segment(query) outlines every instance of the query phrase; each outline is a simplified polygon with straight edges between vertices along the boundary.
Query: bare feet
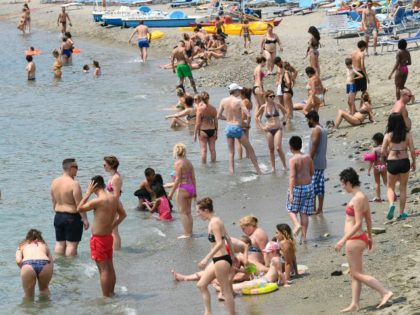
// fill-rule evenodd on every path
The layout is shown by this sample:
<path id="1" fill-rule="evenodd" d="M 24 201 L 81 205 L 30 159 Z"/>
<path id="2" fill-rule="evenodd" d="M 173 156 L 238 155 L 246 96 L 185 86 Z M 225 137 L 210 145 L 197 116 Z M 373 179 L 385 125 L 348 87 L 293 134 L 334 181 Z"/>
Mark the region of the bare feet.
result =
<path id="1" fill-rule="evenodd" d="M 191 238 L 191 235 L 187 235 L 185 234 L 180 236 L 179 235 L 178 239 L 186 239 Z"/>
<path id="2" fill-rule="evenodd" d="M 340 312 L 343 313 L 358 311 L 359 311 L 360 308 L 359 305 L 350 305 L 350 306 L 346 308 L 341 310 Z"/>
<path id="3" fill-rule="evenodd" d="M 293 231 L 294 236 L 297 237 L 301 231 L 302 230 L 302 226 L 300 225 L 296 227 L 295 228 Z"/>
<path id="4" fill-rule="evenodd" d="M 174 278 L 174 280 L 179 281 L 184 281 L 185 279 L 186 278 L 182 275 L 176 272 L 174 271 L 176 270 L 171 270 L 171 272 Z"/>
<path id="5" fill-rule="evenodd" d="M 380 303 L 377 307 L 377 309 L 382 308 L 389 300 L 393 295 L 393 292 L 391 291 L 389 291 L 385 294 L 384 294 Z"/>

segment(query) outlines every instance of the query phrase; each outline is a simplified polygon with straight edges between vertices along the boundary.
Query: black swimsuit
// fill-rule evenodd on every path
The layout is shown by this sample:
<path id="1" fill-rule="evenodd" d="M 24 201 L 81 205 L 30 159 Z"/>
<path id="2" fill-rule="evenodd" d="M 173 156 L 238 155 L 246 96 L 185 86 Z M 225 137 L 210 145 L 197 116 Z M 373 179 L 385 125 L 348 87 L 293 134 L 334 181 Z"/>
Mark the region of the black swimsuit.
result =
<path id="1" fill-rule="evenodd" d="M 279 111 L 275 108 L 274 112 L 271 114 L 270 115 L 267 111 L 265 114 L 266 119 L 269 119 L 274 117 L 278 117 L 280 116 Z M 268 132 L 270 132 L 274 137 L 275 135 L 280 129 L 281 128 L 271 128 L 273 129 L 269 129 Z"/>
<path id="2" fill-rule="evenodd" d="M 292 88 L 288 88 L 286 84 L 286 82 L 284 78 L 285 74 L 284 74 L 281 81 L 281 90 L 283 94 L 285 93 L 289 93 L 293 98 L 293 92 Z"/>
<path id="3" fill-rule="evenodd" d="M 232 266 L 232 259 L 230 255 L 228 254 L 225 255 L 212 258 L 214 264 L 219 261 L 225 260 L 226 261 Z M 208 240 L 213 243 L 217 241 L 216 240 L 214 234 L 209 233 L 208 236 Z M 225 239 L 224 235 L 223 237 L 222 235 L 222 239 Z"/>
<path id="4" fill-rule="evenodd" d="M 206 134 L 208 138 L 210 138 L 214 136 L 216 132 L 216 129 L 201 129 L 200 131 L 205 133 Z"/>

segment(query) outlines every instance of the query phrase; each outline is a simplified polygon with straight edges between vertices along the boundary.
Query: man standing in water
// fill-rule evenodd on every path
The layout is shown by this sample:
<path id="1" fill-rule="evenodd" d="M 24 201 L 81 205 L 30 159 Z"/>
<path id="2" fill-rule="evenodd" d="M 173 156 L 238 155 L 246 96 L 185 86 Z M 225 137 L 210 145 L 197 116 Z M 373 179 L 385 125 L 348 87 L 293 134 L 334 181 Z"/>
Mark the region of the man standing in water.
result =
<path id="1" fill-rule="evenodd" d="M 36 66 L 34 62 L 33 61 L 33 57 L 31 55 L 25 56 L 28 63 L 26 67 L 27 75 L 27 79 L 31 81 L 35 80 Z"/>
<path id="2" fill-rule="evenodd" d="M 56 212 L 54 222 L 56 237 L 55 253 L 60 255 L 69 256 L 73 256 L 77 255 L 77 250 L 78 244 L 81 240 L 84 226 L 85 230 L 89 228 L 89 223 L 86 214 L 80 215 L 77 211 L 77 206 L 82 198 L 81 188 L 78 182 L 74 179 L 77 175 L 78 167 L 76 160 L 71 158 L 63 160 L 62 165 L 64 171 L 63 175 L 57 178 L 52 182 L 51 189 L 51 195 L 54 212 Z"/>
<path id="3" fill-rule="evenodd" d="M 94 210 L 94 220 L 92 226 L 92 236 L 90 241 L 91 257 L 96 263 L 99 271 L 102 291 L 104 297 L 109 297 L 113 295 L 116 281 L 116 277 L 113 262 L 113 241 L 112 230 L 120 224 L 125 217 L 125 212 L 117 197 L 112 193 L 105 191 L 105 184 L 102 176 L 94 176 L 76 210 L 81 213 Z M 87 201 L 94 192 L 97 197 L 90 201 Z"/>
<path id="4" fill-rule="evenodd" d="M 131 40 L 137 32 L 138 36 L 138 45 L 140 53 L 141 60 L 142 62 L 146 62 L 147 58 L 147 51 L 149 47 L 149 44 L 151 40 L 151 34 L 149 31 L 148 27 L 144 25 L 144 21 L 139 21 L 139 24 L 132 33 L 128 42 L 131 43 Z"/>
<path id="5" fill-rule="evenodd" d="M 365 34 L 365 40 L 367 45 L 366 50 L 367 55 L 368 55 L 368 51 L 369 37 L 373 35 L 373 43 L 374 55 L 377 55 L 376 49 L 377 43 L 378 30 L 376 24 L 376 17 L 375 12 L 372 8 L 373 3 L 372 0 L 368 0 L 367 3 L 367 8 L 364 9 L 362 15 L 362 19 L 361 24 Z"/>
<path id="6" fill-rule="evenodd" d="M 366 92 L 369 81 L 367 73 L 365 66 L 365 51 L 367 48 L 367 44 L 365 41 L 361 40 L 357 43 L 358 49 L 358 50 L 353 51 L 351 55 L 352 62 L 354 70 L 355 70 L 364 76 L 361 78 L 357 78 L 355 79 L 356 91 L 355 98 L 358 91 L 361 91 L 362 93 Z"/>
<path id="7" fill-rule="evenodd" d="M 185 46 L 185 42 L 181 40 L 176 48 L 172 51 L 171 58 L 171 62 L 173 73 L 177 73 L 179 80 L 181 86 L 185 86 L 184 85 L 185 78 L 188 78 L 194 91 L 194 93 L 198 94 L 196 87 L 195 82 L 192 75 L 191 68 L 191 59 L 187 56 Z M 175 68 L 175 59 L 177 64 Z"/>
<path id="8" fill-rule="evenodd" d="M 61 33 L 64 34 L 67 30 L 67 19 L 71 27 L 72 25 L 70 18 L 68 14 L 65 10 L 65 7 L 62 7 L 62 12 L 60 12 L 57 21 L 57 25 L 58 27 L 60 23 L 61 25 Z"/>
<path id="9" fill-rule="evenodd" d="M 314 174 L 312 178 L 312 185 L 313 183 L 315 197 L 318 196 L 318 209 L 316 209 L 316 201 L 314 204 L 315 210 L 315 214 L 323 213 L 323 206 L 325 190 L 325 185 L 324 172 L 326 168 L 327 162 L 326 153 L 327 155 L 327 144 L 328 136 L 327 129 L 323 128 L 319 123 L 319 116 L 317 111 L 314 110 L 309 112 L 306 116 L 309 128 L 313 128 L 312 129 L 309 145 L 309 152 L 314 164 Z"/>
<path id="10" fill-rule="evenodd" d="M 400 91 L 400 99 L 395 103 L 390 112 L 391 113 L 400 113 L 402 116 L 404 120 L 406 126 L 408 130 L 411 130 L 411 126 L 412 126 L 411 120 L 408 115 L 407 107 L 406 106 L 413 97 L 414 97 L 412 93 L 408 88 L 405 88 Z"/>
<path id="11" fill-rule="evenodd" d="M 235 83 L 229 84 L 229 90 L 230 96 L 221 100 L 218 112 L 218 120 L 227 120 L 227 125 L 225 129 L 225 134 L 227 138 L 229 154 L 230 173 L 234 174 L 234 163 L 235 143 L 235 139 L 238 139 L 242 146 L 244 146 L 258 175 L 261 175 L 261 173 L 254 150 L 242 128 L 242 114 L 244 113 L 249 119 L 250 113 L 240 98 L 242 87 Z"/>
<path id="12" fill-rule="evenodd" d="M 314 190 L 312 182 L 312 177 L 314 174 L 314 166 L 311 157 L 301 152 L 302 144 L 302 139 L 298 136 L 292 136 L 289 141 L 290 150 L 293 155 L 289 162 L 290 174 L 287 207 L 288 212 L 294 226 L 293 232 L 296 236 L 301 231 L 302 233 L 301 242 L 307 243 L 307 233 L 309 221 L 308 216 L 312 215 L 314 211 L 314 205 L 315 199 Z M 300 224 L 297 218 L 298 213 L 300 216 Z"/>

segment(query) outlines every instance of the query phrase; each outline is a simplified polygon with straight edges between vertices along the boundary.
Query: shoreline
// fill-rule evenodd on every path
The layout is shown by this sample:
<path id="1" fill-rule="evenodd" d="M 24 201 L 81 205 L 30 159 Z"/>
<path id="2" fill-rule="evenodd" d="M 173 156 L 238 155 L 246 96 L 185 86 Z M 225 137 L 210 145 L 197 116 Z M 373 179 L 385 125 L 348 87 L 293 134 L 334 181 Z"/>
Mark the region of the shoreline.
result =
<path id="1" fill-rule="evenodd" d="M 420 270 L 420 250 L 418 229 L 420 225 L 417 218 L 418 212 L 414 212 L 414 216 L 405 221 L 385 226 L 387 233 L 373 237 L 376 245 L 373 252 L 365 262 L 366 269 L 395 292 L 392 300 L 398 302 L 380 311 L 369 308 L 364 309 L 367 313 L 384 314 L 413 314 L 420 306 L 417 297 L 420 292 L 418 275 Z M 280 288 L 281 300 L 290 302 L 290 311 L 313 312 L 336 313 L 348 304 L 351 296 L 348 276 L 330 277 L 330 272 L 337 270 L 346 258 L 333 252 L 334 235 L 315 248 L 312 241 L 306 246 L 299 246 L 298 256 L 301 251 L 312 261 L 305 263 L 310 265 L 310 273 L 288 289 Z M 386 82 L 385 86 L 372 89 L 371 95 L 374 100 L 374 108 L 379 124 L 366 124 L 356 127 L 344 127 L 329 137 L 329 153 L 339 162 L 339 155 L 352 161 L 352 165 L 361 175 L 362 179 L 367 179 L 361 169 L 367 169 L 367 165 L 358 163 L 354 158 L 362 154 L 350 153 L 353 149 L 361 153 L 368 146 L 372 134 L 383 129 L 386 113 L 385 107 L 393 103 L 393 82 L 383 80 L 384 72 L 382 67 L 372 74 L 376 84 Z M 236 83 L 249 85 L 255 53 L 253 58 L 243 58 L 241 54 L 233 54 L 228 60 L 236 69 L 224 78 L 216 79 L 224 74 L 226 60 L 218 60 L 204 70 L 199 83 L 206 86 L 224 86 L 236 76 Z M 342 85 L 343 77 L 343 63 L 341 54 L 332 61 L 338 63 L 337 69 L 332 69 L 330 64 L 326 65 L 327 58 L 321 55 L 321 69 L 331 71 L 333 77 L 323 80 L 329 90 L 327 97 L 327 106 L 320 109 L 322 122 L 334 118 L 337 107 L 344 108 L 345 103 Z M 255 182 L 242 184 L 247 195 L 247 200 L 241 200 L 239 195 L 231 199 L 226 196 L 219 197 L 216 201 L 226 204 L 241 202 L 240 207 L 257 209 L 262 214 L 259 197 L 275 190 L 272 186 L 272 182 L 268 179 L 255 190 L 250 189 Z M 84 40 L 92 40 L 99 43 L 121 48 L 120 44 L 124 43 L 124 37 L 128 38 L 131 30 L 109 29 L 95 27 L 93 31 L 86 30 L 76 35 Z M 287 37 L 282 28 L 284 21 L 286 26 L 304 21 L 301 15 L 285 19 L 276 31 L 286 44 L 285 52 L 298 46 Z M 371 204 L 371 209 L 374 213 L 374 227 L 384 227 L 386 202 L 379 204 Z M 336 185 L 337 174 L 331 174 L 331 169 L 326 169 L 329 179 L 327 195 L 339 194 L 332 186 Z M 176 40 L 181 34 L 177 29 L 162 42 L 160 51 L 163 59 L 164 49 L 169 47 L 172 40 Z M 362 306 L 373 305 L 378 298 L 363 291 L 362 297 Z M 419 65 L 412 65 L 408 83 L 416 90 L 414 83 L 419 72 Z M 71 18 L 77 23 L 88 25 L 83 17 L 84 12 L 69 11 Z M 269 194 L 264 201 L 264 208 L 270 209 L 270 203 L 276 204 L 276 212 L 280 206 L 277 198 Z M 415 186 L 419 186 L 420 180 L 418 173 L 413 173 L 410 177 L 408 192 Z M 407 209 L 419 204 L 419 195 L 408 195 Z M 407 107 L 413 121 L 419 120 L 419 109 L 411 105 Z M 51 31 L 59 30 L 47 22 L 35 27 Z M 287 55 L 294 64 L 299 64 L 300 56 L 292 55 Z M 232 41 L 232 47 L 237 48 L 242 44 L 236 36 Z M 395 53 L 384 53 L 386 61 L 393 60 Z M 307 79 L 300 76 L 296 85 L 302 86 Z M 412 60 L 418 60 L 419 51 L 412 51 Z M 419 131 L 419 125 L 413 124 L 413 132 Z M 297 36 L 301 40 L 306 36 L 303 31 Z M 325 212 L 324 219 L 329 220 L 329 212 Z M 32 20 L 36 21 L 40 16 L 34 14 Z M 382 59 L 371 56 L 368 61 Z M 321 54 L 333 55 L 322 49 Z M 330 39 L 325 39 L 328 44 L 335 43 Z M 398 267 L 394 267 L 395 259 L 398 259 Z M 310 220 L 310 230 L 314 220 Z M 339 198 L 348 200 L 348 196 Z M 407 224 L 413 227 L 403 227 Z"/>

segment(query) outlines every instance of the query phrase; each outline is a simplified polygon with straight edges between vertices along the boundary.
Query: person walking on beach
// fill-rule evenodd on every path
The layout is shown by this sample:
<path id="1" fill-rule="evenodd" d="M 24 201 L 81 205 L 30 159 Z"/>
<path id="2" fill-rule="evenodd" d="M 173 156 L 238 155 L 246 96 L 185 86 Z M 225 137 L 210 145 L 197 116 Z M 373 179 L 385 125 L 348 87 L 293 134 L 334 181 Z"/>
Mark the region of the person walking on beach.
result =
<path id="1" fill-rule="evenodd" d="M 407 42 L 405 39 L 401 39 L 398 43 L 399 50 L 396 55 L 396 62 L 388 78 L 391 79 L 395 71 L 395 77 L 396 99 L 399 100 L 400 98 L 400 90 L 405 89 L 405 84 L 407 80 L 408 74 L 408 66 L 411 65 L 411 57 L 410 53 L 407 49 Z"/>
<path id="2" fill-rule="evenodd" d="M 335 247 L 336 251 L 340 251 L 343 246 L 346 245 L 346 255 L 350 270 L 349 274 L 352 280 L 352 299 L 351 303 L 348 307 L 341 310 L 342 313 L 359 311 L 360 307 L 360 296 L 362 288 L 362 283 L 377 291 L 381 296 L 381 300 L 377 307 L 378 309 L 383 307 L 389 300 L 394 293 L 385 288 L 378 280 L 371 276 L 363 273 L 363 252 L 366 248 L 371 251 L 373 245 L 372 234 L 372 225 L 369 201 L 366 195 L 360 189 L 360 183 L 358 174 L 351 168 L 347 168 L 340 173 L 340 182 L 346 192 L 352 194 L 352 198 L 348 203 L 345 210 L 346 216 L 344 231 L 344 235 L 337 243 Z M 363 221 L 365 221 L 367 231 L 363 231 Z"/>
<path id="3" fill-rule="evenodd" d="M 104 156 L 104 162 L 103 167 L 106 172 L 110 173 L 111 176 L 106 186 L 106 190 L 111 193 L 115 195 L 119 201 L 123 213 L 123 217 L 121 221 L 126 218 L 126 214 L 124 208 L 120 200 L 120 198 L 122 191 L 122 187 L 123 183 L 121 175 L 118 171 L 119 163 L 118 159 L 114 156 Z M 121 250 L 121 238 L 118 231 L 118 225 L 112 230 L 113 242 L 113 250 Z"/>
<path id="4" fill-rule="evenodd" d="M 179 143 L 173 147 L 173 155 L 176 159 L 175 166 L 175 178 L 173 186 L 168 196 L 169 202 L 177 191 L 176 202 L 180 213 L 180 217 L 183 227 L 183 234 L 177 238 L 179 239 L 184 239 L 192 237 L 193 225 L 193 219 L 191 213 L 192 198 L 196 198 L 197 194 L 195 173 L 193 165 L 186 157 L 186 145 Z"/>
<path id="5" fill-rule="evenodd" d="M 357 43 L 357 45 L 358 49 L 352 52 L 351 57 L 353 66 L 355 70 L 356 71 L 363 75 L 363 77 L 361 78 L 356 78 L 355 81 L 356 87 L 356 91 L 355 98 L 357 93 L 360 90 L 363 94 L 367 89 L 367 85 L 369 82 L 369 80 L 365 66 L 365 50 L 367 50 L 367 42 L 366 42 L 362 40 Z"/>
<path id="6" fill-rule="evenodd" d="M 294 226 L 293 232 L 296 236 L 300 232 L 302 232 L 301 238 L 301 242 L 307 243 L 307 233 L 309 221 L 308 217 L 314 213 L 315 198 L 312 180 L 314 173 L 314 165 L 311 156 L 301 153 L 302 143 L 302 139 L 298 136 L 292 136 L 289 141 L 290 150 L 293 155 L 289 162 L 290 175 L 287 205 L 289 216 Z M 298 213 L 300 216 L 300 224 L 297 218 Z"/>
<path id="7" fill-rule="evenodd" d="M 181 40 L 176 48 L 172 51 L 171 58 L 171 62 L 173 73 L 177 73 L 179 80 L 179 84 L 184 87 L 185 78 L 188 78 L 193 89 L 194 93 L 198 94 L 193 76 L 191 70 L 191 61 L 186 52 L 185 46 L 185 42 Z M 175 65 L 175 60 L 176 62 L 176 68 Z"/>
<path id="8" fill-rule="evenodd" d="M 225 130 L 225 134 L 227 138 L 229 153 L 229 159 L 230 171 L 233 175 L 234 171 L 235 139 L 238 139 L 245 148 L 258 175 L 262 174 L 258 164 L 254 150 L 242 128 L 242 114 L 245 113 L 249 116 L 249 112 L 240 98 L 242 87 L 235 83 L 229 85 L 229 90 L 230 96 L 222 99 L 218 111 L 218 120 L 226 120 L 227 124 Z"/>
<path id="9" fill-rule="evenodd" d="M 67 30 L 67 19 L 71 28 L 72 26 L 72 24 L 69 16 L 65 9 L 65 7 L 62 7 L 62 11 L 59 14 L 57 20 L 57 25 L 58 27 L 60 23 L 61 25 L 61 33 L 64 34 Z"/>
<path id="10" fill-rule="evenodd" d="M 26 67 L 27 75 L 27 80 L 29 81 L 33 81 L 35 80 L 36 66 L 31 55 L 27 55 L 26 58 L 27 62 L 28 62 Z"/>
<path id="11" fill-rule="evenodd" d="M 320 77 L 319 55 L 320 37 L 320 35 L 318 29 L 314 26 L 310 26 L 308 30 L 308 32 L 311 36 L 311 37 L 308 42 L 307 55 L 305 56 L 309 56 L 310 64 L 311 67 L 314 68 L 318 76 Z"/>
<path id="12" fill-rule="evenodd" d="M 366 48 L 366 53 L 368 56 L 368 49 L 369 39 L 373 34 L 373 45 L 374 55 L 377 55 L 376 49 L 377 43 L 378 31 L 375 11 L 372 8 L 373 3 L 372 0 L 368 0 L 367 2 L 367 6 L 368 7 L 363 10 L 362 17 L 361 26 L 364 31 L 365 35 L 365 41 L 367 45 Z"/>
<path id="13" fill-rule="evenodd" d="M 69 256 L 76 256 L 78 244 L 81 240 L 84 226 L 86 231 L 89 227 L 89 223 L 86 214 L 79 214 L 77 211 L 77 206 L 82 198 L 82 192 L 79 184 L 75 179 L 78 170 L 78 166 L 75 159 L 70 158 L 63 160 L 62 165 L 64 171 L 63 175 L 53 180 L 51 187 L 51 195 L 54 212 L 56 212 L 54 222 L 56 238 L 55 253 L 60 255 Z"/>
<path id="14" fill-rule="evenodd" d="M 244 54 L 248 54 L 248 51 L 246 50 L 250 49 L 251 41 L 251 33 L 253 36 L 253 33 L 251 29 L 250 30 L 249 21 L 246 19 L 245 19 L 242 24 L 239 36 L 243 36 L 244 42 L 244 50 L 245 48 Z"/>
<path id="15" fill-rule="evenodd" d="M 208 286 L 215 276 L 220 285 L 224 300 L 226 309 L 229 315 L 235 315 L 235 306 L 232 287 L 231 276 L 232 265 L 234 260 L 233 251 L 233 246 L 229 236 L 221 219 L 214 214 L 213 209 L 213 201 L 209 198 L 203 198 L 197 202 L 197 213 L 200 218 L 205 221 L 209 221 L 208 226 L 208 239 L 211 245 L 211 251 L 199 262 L 198 267 L 205 270 L 197 284 L 202 296 L 205 308 L 204 314 L 212 314 L 211 309 L 211 298 L 208 290 Z M 206 268 L 207 264 L 211 258 L 214 265 L 214 271 L 210 268 Z M 231 253 L 227 251 L 227 248 L 231 249 Z"/>
<path id="16" fill-rule="evenodd" d="M 314 204 L 315 208 L 315 214 L 319 214 L 323 212 L 323 207 L 325 191 L 325 185 L 324 172 L 326 168 L 327 164 L 327 153 L 328 131 L 327 129 L 322 127 L 319 122 L 319 116 L 318 112 L 313 110 L 309 112 L 306 116 L 309 128 L 312 129 L 310 138 L 309 147 L 309 153 L 313 161 L 314 167 L 314 174 L 312 178 L 312 181 L 314 189 L 315 198 L 318 197 L 318 208 L 316 208 L 316 199 Z"/>
<path id="17" fill-rule="evenodd" d="M 91 181 L 82 199 L 78 205 L 77 210 L 80 214 L 94 209 L 94 218 L 92 226 L 92 236 L 90 242 L 91 257 L 96 263 L 99 271 L 101 288 L 104 297 L 111 297 L 114 293 L 116 278 L 113 262 L 113 241 L 112 230 L 116 228 L 125 217 L 125 212 L 121 204 L 115 194 L 107 192 L 103 177 L 101 176 L 94 176 Z M 96 198 L 88 201 L 92 194 L 96 194 Z"/>
<path id="18" fill-rule="evenodd" d="M 411 130 L 412 124 L 411 120 L 408 115 L 407 105 L 412 98 L 414 97 L 412 93 L 409 89 L 405 88 L 400 91 L 400 98 L 396 102 L 392 108 L 390 112 L 393 113 L 400 113 L 402 116 L 404 120 L 406 126 L 408 130 Z"/>
<path id="19" fill-rule="evenodd" d="M 150 45 L 151 38 L 151 34 L 149 31 L 148 27 L 145 25 L 143 20 L 139 21 L 139 25 L 135 28 L 130 37 L 128 43 L 131 43 L 131 40 L 137 32 L 138 40 L 138 45 L 140 53 L 140 57 L 142 62 L 146 62 L 148 54 L 147 51 Z"/>
<path id="20" fill-rule="evenodd" d="M 273 74 L 274 66 L 274 58 L 276 57 L 277 51 L 277 45 L 279 49 L 279 50 L 283 52 L 283 48 L 281 47 L 281 43 L 279 38 L 278 35 L 273 32 L 273 27 L 271 24 L 267 24 L 267 33 L 265 34 L 263 39 L 261 43 L 261 55 L 263 55 L 267 61 L 267 75 L 269 75 Z"/>
<path id="21" fill-rule="evenodd" d="M 28 232 L 24 240 L 20 243 L 16 253 L 16 262 L 21 270 L 22 285 L 25 293 L 25 298 L 33 299 L 35 291 L 35 286 L 38 281 L 39 290 L 41 294 L 46 295 L 50 294 L 48 286 L 51 280 L 53 273 L 53 258 L 47 245 L 42 236 L 41 232 L 35 229 L 30 229 Z"/>

